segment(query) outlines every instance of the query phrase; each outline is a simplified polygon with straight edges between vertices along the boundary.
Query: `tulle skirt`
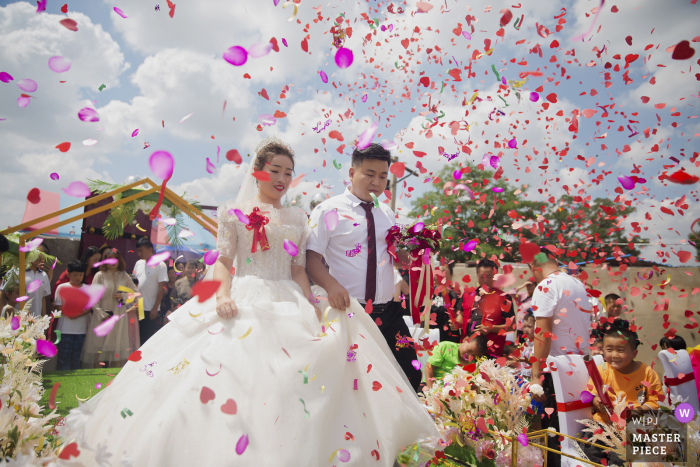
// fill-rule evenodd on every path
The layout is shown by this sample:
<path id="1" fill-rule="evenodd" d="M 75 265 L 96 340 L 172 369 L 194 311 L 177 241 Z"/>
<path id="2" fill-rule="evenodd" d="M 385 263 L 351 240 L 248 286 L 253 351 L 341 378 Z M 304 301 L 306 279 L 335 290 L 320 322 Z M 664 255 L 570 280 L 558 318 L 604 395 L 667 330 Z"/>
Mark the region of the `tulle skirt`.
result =
<path id="1" fill-rule="evenodd" d="M 171 320 L 140 349 L 107 388 L 70 414 L 61 434 L 75 439 L 81 452 L 76 460 L 89 465 L 109 453 L 112 466 L 127 460 L 135 466 L 331 466 L 392 466 L 397 453 L 417 439 L 440 435 L 408 383 L 375 323 L 355 300 L 345 313 L 327 307 L 327 301 L 318 305 L 325 313 L 323 325 L 294 281 L 267 281 L 250 275 L 233 279 L 231 293 L 239 311 L 234 319 L 220 319 L 216 313 L 214 297 L 201 304 L 193 298 L 171 316 Z"/>

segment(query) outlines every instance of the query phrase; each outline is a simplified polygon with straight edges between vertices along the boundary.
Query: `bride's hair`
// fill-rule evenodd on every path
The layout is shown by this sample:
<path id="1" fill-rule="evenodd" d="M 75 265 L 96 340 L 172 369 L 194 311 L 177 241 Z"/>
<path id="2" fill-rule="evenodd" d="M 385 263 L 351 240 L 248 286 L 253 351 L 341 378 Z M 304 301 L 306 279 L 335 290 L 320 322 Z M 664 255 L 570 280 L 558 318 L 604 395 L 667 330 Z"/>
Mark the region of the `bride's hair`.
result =
<path id="1" fill-rule="evenodd" d="M 294 151 L 283 142 L 275 137 L 264 139 L 256 149 L 256 157 L 254 163 L 254 167 L 256 171 L 262 171 L 264 168 L 266 163 L 268 163 L 277 155 L 283 155 L 289 157 L 294 165 Z"/>

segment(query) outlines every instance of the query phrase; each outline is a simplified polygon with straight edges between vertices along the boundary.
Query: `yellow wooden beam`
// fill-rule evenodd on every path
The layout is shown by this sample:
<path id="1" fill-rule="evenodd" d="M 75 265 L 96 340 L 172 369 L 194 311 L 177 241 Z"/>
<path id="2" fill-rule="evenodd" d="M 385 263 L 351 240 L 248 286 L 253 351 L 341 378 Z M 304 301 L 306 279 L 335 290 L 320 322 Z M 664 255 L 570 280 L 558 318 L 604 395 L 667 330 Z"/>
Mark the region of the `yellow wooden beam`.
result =
<path id="1" fill-rule="evenodd" d="M 143 180 L 122 187 L 86 200 L 71 206 L 35 219 L 7 229 L 0 232 L 0 234 L 5 235 L 18 231 L 39 223 L 72 211 L 76 209 L 96 203 L 102 200 L 136 187 L 136 186 L 144 184 Z"/>
<path id="2" fill-rule="evenodd" d="M 218 231 L 218 223 L 205 214 L 200 210 L 175 193 L 166 186 L 165 189 L 165 195 L 169 201 L 173 203 L 190 217 L 197 221 L 198 217 L 202 219 L 210 225 L 205 225 L 198 221 L 205 229 L 209 230 L 213 229 Z M 155 187 L 160 187 L 148 178 L 144 181 Z"/>

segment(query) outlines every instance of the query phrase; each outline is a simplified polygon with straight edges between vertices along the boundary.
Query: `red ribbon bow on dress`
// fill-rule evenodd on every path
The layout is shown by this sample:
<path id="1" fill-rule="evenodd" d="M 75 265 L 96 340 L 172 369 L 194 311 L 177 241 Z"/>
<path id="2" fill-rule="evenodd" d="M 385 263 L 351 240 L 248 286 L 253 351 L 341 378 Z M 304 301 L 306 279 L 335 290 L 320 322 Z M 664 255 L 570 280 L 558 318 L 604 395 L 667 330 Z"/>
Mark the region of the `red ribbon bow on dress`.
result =
<path id="1" fill-rule="evenodd" d="M 249 230 L 254 230 L 253 242 L 252 243 L 251 253 L 255 253 L 259 242 L 262 252 L 270 249 L 264 226 L 269 223 L 269 218 L 259 214 L 260 209 L 256 206 L 248 216 L 249 220 L 249 224 L 245 226 Z"/>

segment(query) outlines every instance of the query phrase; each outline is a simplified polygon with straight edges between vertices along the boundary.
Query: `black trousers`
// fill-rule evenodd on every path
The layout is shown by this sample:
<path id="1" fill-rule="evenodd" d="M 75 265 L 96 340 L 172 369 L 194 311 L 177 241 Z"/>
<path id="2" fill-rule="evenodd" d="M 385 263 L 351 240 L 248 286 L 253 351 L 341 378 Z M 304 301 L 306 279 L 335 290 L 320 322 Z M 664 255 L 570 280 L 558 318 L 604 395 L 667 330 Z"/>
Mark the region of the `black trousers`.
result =
<path id="1" fill-rule="evenodd" d="M 144 319 L 138 322 L 139 324 L 139 332 L 140 342 L 142 346 L 146 341 L 156 333 L 159 329 L 158 324 L 159 320 L 157 316 L 156 319 L 152 320 L 149 319 L 149 312 L 146 310 Z"/>
<path id="2" fill-rule="evenodd" d="M 393 353 L 397 361 L 404 372 L 414 390 L 418 392 L 423 374 L 413 366 L 412 361 L 418 359 L 416 351 L 413 346 L 405 346 L 397 348 L 397 337 L 410 337 L 410 332 L 403 318 L 403 310 L 400 302 L 392 302 L 387 303 L 384 309 L 380 311 L 376 306 L 370 316 L 376 322 L 378 317 L 381 324 L 378 326 L 386 341 Z"/>

